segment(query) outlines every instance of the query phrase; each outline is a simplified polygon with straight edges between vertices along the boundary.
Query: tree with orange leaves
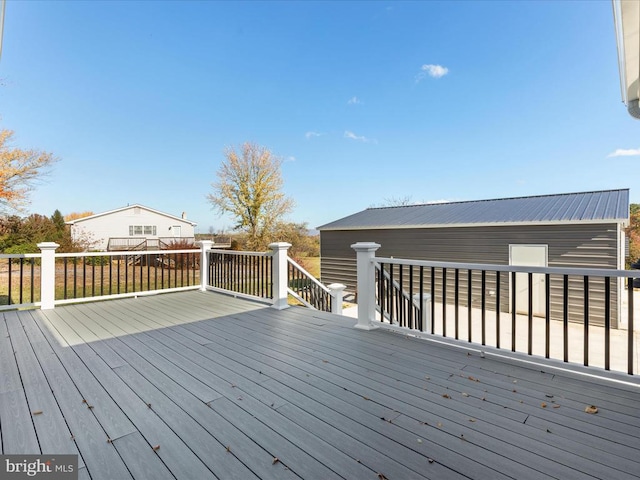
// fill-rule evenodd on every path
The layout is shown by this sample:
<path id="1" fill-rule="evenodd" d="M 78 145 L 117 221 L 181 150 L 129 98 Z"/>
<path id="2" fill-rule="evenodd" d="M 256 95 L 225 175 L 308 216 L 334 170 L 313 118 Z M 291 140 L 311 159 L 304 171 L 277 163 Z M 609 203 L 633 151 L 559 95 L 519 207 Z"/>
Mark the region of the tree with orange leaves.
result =
<path id="1" fill-rule="evenodd" d="M 36 181 L 48 173 L 48 170 L 57 159 L 50 153 L 32 149 L 26 150 L 11 146 L 11 142 L 14 132 L 6 129 L 0 129 L 0 210 L 9 210 L 22 211 L 29 202 L 29 195 Z"/>

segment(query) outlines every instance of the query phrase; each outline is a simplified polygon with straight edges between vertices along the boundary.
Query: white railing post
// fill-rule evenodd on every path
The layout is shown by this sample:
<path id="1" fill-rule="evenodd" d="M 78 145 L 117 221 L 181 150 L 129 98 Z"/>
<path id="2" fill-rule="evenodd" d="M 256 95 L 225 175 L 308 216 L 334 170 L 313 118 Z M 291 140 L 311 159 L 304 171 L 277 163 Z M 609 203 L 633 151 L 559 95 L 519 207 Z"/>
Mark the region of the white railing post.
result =
<path id="1" fill-rule="evenodd" d="M 375 301 L 375 268 L 373 262 L 375 256 L 375 252 L 379 249 L 381 245 L 373 242 L 359 242 L 350 246 L 356 251 L 357 269 L 357 293 L 358 315 L 358 321 L 355 327 L 357 329 L 370 330 L 377 328 L 374 324 L 376 310 Z"/>
<path id="2" fill-rule="evenodd" d="M 282 242 L 278 242 L 267 245 L 273 252 L 272 274 L 273 278 L 273 302 L 272 307 L 281 310 L 288 307 L 288 259 L 287 250 L 291 247 L 291 243 Z"/>
<path id="3" fill-rule="evenodd" d="M 43 242 L 36 245 L 41 251 L 41 309 L 45 310 L 54 309 L 55 299 L 55 251 L 60 245 L 54 242 Z"/>
<path id="4" fill-rule="evenodd" d="M 413 295 L 413 299 L 414 305 L 418 305 L 421 309 L 423 313 L 423 327 L 425 330 L 428 329 L 428 333 L 434 333 L 431 329 L 431 294 L 423 292 L 422 299 L 422 305 L 420 305 L 420 294 L 418 293 Z"/>
<path id="5" fill-rule="evenodd" d="M 331 313 L 342 315 L 343 292 L 346 287 L 345 285 L 339 283 L 335 283 L 327 286 L 330 291 L 331 301 Z"/>
<path id="6" fill-rule="evenodd" d="M 200 287 L 200 291 L 206 291 L 208 284 L 208 276 L 209 270 L 208 265 L 209 265 L 207 253 L 211 249 L 214 242 L 209 240 L 203 240 L 198 242 L 197 242 L 201 247 L 200 272 L 201 283 Z"/>

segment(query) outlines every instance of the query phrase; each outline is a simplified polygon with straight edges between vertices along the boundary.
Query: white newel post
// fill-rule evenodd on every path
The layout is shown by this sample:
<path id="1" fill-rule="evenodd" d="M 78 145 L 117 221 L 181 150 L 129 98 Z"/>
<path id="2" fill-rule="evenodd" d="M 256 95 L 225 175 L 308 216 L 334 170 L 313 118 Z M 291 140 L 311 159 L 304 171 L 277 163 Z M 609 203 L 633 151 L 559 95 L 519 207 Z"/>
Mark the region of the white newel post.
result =
<path id="1" fill-rule="evenodd" d="M 272 307 L 281 310 L 288 307 L 288 275 L 287 271 L 288 263 L 288 259 L 287 250 L 291 247 L 291 243 L 282 242 L 278 242 L 267 245 L 273 252 L 272 274 L 273 280 L 273 302 Z"/>
<path id="2" fill-rule="evenodd" d="M 330 290 L 331 300 L 331 313 L 342 315 L 343 292 L 346 287 L 345 285 L 336 283 L 326 286 Z"/>
<path id="3" fill-rule="evenodd" d="M 360 242 L 350 246 L 356 251 L 357 267 L 357 291 L 358 321 L 355 327 L 357 329 L 370 330 L 377 328 L 374 324 L 376 311 L 375 304 L 375 268 L 372 260 L 375 258 L 375 252 L 379 249 L 381 245 L 373 242 Z"/>
<path id="4" fill-rule="evenodd" d="M 197 243 L 201 246 L 200 273 L 201 281 L 200 291 L 206 291 L 208 283 L 209 264 L 208 259 L 207 252 L 211 249 L 214 242 L 209 240 L 204 240 Z"/>
<path id="5" fill-rule="evenodd" d="M 54 242 L 43 242 L 36 245 L 41 251 L 41 309 L 45 310 L 54 309 L 55 295 L 55 251 L 60 245 Z"/>

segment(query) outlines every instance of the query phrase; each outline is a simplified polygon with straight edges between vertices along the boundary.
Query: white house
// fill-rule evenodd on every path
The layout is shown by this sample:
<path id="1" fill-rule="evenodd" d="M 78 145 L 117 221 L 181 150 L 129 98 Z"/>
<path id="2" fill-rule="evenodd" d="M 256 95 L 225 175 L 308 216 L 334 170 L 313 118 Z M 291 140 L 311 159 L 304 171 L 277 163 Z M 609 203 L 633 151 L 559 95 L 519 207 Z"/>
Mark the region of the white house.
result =
<path id="1" fill-rule="evenodd" d="M 92 249 L 104 251 L 113 250 L 158 249 L 175 241 L 194 242 L 194 228 L 197 224 L 186 219 L 185 213 L 178 217 L 137 204 L 117 209 L 66 222 L 70 226 L 72 239 L 76 241 L 90 241 Z"/>

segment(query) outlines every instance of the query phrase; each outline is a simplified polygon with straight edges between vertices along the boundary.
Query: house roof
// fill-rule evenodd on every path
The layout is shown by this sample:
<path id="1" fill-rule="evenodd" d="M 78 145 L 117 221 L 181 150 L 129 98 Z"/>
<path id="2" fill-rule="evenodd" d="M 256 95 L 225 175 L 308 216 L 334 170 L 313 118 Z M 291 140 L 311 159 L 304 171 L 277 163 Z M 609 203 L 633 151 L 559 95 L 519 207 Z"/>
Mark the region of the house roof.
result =
<path id="1" fill-rule="evenodd" d="M 123 211 L 134 208 L 140 208 L 158 215 L 164 216 L 180 222 L 186 223 L 190 224 L 195 227 L 197 223 L 192 221 L 147 207 L 140 204 L 134 204 L 132 205 L 128 205 L 124 207 L 100 213 L 85 217 L 80 218 L 66 222 L 66 224 L 70 225 L 74 225 L 88 220 L 93 219 L 100 217 L 109 215 Z"/>
<path id="2" fill-rule="evenodd" d="M 407 228 L 426 228 L 472 226 L 495 226 L 503 224 L 516 224 L 583 223 L 628 223 L 629 215 L 629 189 L 612 190 L 497 199 L 428 204 L 392 207 L 370 208 L 319 227 L 319 231 L 336 230 Z"/>

